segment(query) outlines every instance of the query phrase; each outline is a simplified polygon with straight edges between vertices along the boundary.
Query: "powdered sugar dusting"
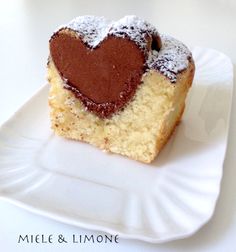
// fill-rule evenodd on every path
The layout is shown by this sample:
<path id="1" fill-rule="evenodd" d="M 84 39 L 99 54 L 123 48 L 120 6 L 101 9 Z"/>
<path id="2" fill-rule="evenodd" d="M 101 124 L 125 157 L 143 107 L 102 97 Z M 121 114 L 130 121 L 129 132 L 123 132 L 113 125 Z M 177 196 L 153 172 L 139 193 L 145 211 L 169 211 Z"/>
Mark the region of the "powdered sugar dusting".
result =
<path id="1" fill-rule="evenodd" d="M 68 28 L 74 30 L 86 45 L 88 45 L 91 49 L 95 49 L 107 36 L 112 36 L 124 38 L 128 37 L 131 40 L 135 42 L 145 55 L 147 71 L 152 69 L 160 71 L 164 75 L 173 83 L 177 81 L 177 74 L 187 68 L 190 60 L 192 56 L 191 53 L 185 45 L 179 41 L 167 35 L 159 35 L 157 29 L 149 23 L 135 16 L 127 16 L 117 21 L 109 21 L 103 17 L 89 16 L 81 16 L 74 19 L 62 28 Z M 162 46 L 159 51 L 151 49 L 150 41 L 161 36 Z"/>
<path id="2" fill-rule="evenodd" d="M 162 45 L 162 49 L 158 52 L 154 50 L 150 51 L 148 59 L 146 63 L 148 68 L 150 69 L 154 69 L 159 71 L 171 80 L 173 83 L 177 81 L 177 74 L 187 68 L 189 63 L 189 59 L 192 57 L 191 53 L 187 47 L 184 44 L 170 36 L 165 35 L 161 35 Z"/>
<path id="3" fill-rule="evenodd" d="M 106 37 L 110 28 L 111 22 L 110 22 L 103 17 L 89 16 L 79 16 L 66 25 L 65 27 L 73 30 L 76 31 L 81 38 L 83 42 L 92 48 L 93 48 L 97 47 L 102 40 Z"/>
<path id="4" fill-rule="evenodd" d="M 108 21 L 104 17 L 88 16 L 81 16 L 74 19 L 66 25 L 62 27 L 69 28 L 77 32 L 80 37 L 85 44 L 92 48 L 96 48 L 107 36 L 111 35 L 124 38 L 127 37 L 131 40 L 135 42 L 139 47 L 141 49 L 146 52 L 148 51 L 148 39 L 159 36 L 157 29 L 149 23 L 133 15 L 128 15 L 130 16 L 126 16 L 118 21 Z"/>
<path id="5" fill-rule="evenodd" d="M 109 32 L 110 35 L 113 35 L 117 37 L 128 37 L 133 41 L 142 49 L 145 51 L 149 50 L 148 49 L 148 38 L 156 37 L 160 36 L 156 28 L 149 23 L 135 16 L 131 15 L 130 16 L 126 16 L 118 21 L 113 23 Z"/>

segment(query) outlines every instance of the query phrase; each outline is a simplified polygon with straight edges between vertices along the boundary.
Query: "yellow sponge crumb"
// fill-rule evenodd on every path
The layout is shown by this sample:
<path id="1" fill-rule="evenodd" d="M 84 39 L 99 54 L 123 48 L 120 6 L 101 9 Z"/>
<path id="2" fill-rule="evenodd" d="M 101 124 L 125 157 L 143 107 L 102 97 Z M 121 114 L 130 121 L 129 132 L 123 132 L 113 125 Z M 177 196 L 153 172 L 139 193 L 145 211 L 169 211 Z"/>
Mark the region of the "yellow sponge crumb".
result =
<path id="1" fill-rule="evenodd" d="M 187 69 L 177 75 L 177 82 L 173 84 L 164 76 L 157 71 L 152 70 L 144 74 L 142 78 L 142 82 L 137 90 L 132 100 L 128 103 L 124 109 L 115 114 L 110 119 L 102 119 L 85 109 L 84 105 L 74 95 L 71 91 L 63 88 L 63 82 L 53 62 L 50 60 L 48 66 L 48 79 L 51 85 L 49 96 L 49 103 L 51 110 L 50 114 L 52 127 L 56 134 L 64 137 L 87 142 L 107 151 L 124 155 L 141 162 L 150 163 L 160 151 L 165 144 L 181 118 L 185 104 L 185 100 L 189 87 L 191 86 L 194 73 L 194 64 L 192 60 Z"/>

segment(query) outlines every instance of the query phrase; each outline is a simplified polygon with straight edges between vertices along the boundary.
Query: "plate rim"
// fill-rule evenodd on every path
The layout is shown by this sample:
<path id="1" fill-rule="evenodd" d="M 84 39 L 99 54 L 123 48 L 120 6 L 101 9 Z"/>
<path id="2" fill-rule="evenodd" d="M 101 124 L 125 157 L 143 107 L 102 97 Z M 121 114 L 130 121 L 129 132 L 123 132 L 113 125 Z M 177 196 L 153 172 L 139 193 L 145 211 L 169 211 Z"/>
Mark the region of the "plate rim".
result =
<path id="1" fill-rule="evenodd" d="M 150 236 L 146 236 L 142 234 L 131 234 L 123 232 L 120 232 L 110 227 L 107 227 L 103 225 L 99 225 L 92 223 L 86 223 L 86 221 L 79 219 L 81 218 L 75 219 L 64 216 L 64 215 L 38 208 L 11 197 L 9 194 L 5 194 L 0 191 L 0 200 L 2 200 L 9 203 L 22 208 L 28 211 L 54 220 L 62 223 L 71 225 L 87 229 L 96 231 L 100 231 L 112 234 L 117 234 L 123 239 L 130 239 L 139 240 L 150 243 L 158 244 L 176 240 L 186 238 L 191 236 L 199 230 L 211 219 L 214 214 L 216 206 L 217 201 L 218 201 L 221 189 L 221 184 L 223 176 L 224 161 L 226 157 L 226 153 L 228 146 L 229 132 L 230 122 L 232 110 L 232 102 L 234 86 L 234 78 L 233 65 L 231 59 L 225 54 L 215 49 L 197 46 L 193 46 L 195 47 L 191 47 L 191 51 L 197 49 L 208 51 L 208 50 L 213 51 L 222 55 L 227 59 L 230 65 L 232 74 L 232 78 L 229 85 L 232 90 L 230 94 L 230 101 L 228 111 L 229 115 L 227 118 L 227 122 L 225 132 L 225 145 L 222 151 L 223 157 L 221 164 L 219 164 L 221 168 L 221 172 L 219 178 L 217 190 L 218 190 L 213 201 L 213 207 L 209 213 L 209 214 L 205 216 L 205 220 L 200 223 L 200 224 L 195 226 L 191 231 L 187 231 L 187 233 L 178 234 L 174 234 L 173 236 L 168 235 L 168 237 L 161 238 L 154 238 Z M 0 125 L 0 131 L 10 123 L 23 110 L 38 96 L 47 89 L 49 88 L 49 84 L 44 84 L 34 92 L 34 94 L 28 99 L 12 114 Z"/>

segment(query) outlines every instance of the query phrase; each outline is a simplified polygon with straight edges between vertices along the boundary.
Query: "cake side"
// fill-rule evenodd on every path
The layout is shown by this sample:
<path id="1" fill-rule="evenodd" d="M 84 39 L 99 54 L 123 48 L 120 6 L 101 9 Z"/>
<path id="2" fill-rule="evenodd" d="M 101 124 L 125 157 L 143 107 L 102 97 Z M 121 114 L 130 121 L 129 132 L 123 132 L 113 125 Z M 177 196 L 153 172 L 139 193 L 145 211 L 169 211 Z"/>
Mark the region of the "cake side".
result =
<path id="1" fill-rule="evenodd" d="M 110 118 L 102 119 L 92 113 L 86 109 L 79 99 L 77 99 L 71 91 L 64 88 L 64 82 L 51 59 L 49 59 L 48 68 L 48 78 L 50 85 L 49 104 L 51 109 L 50 116 L 51 116 L 52 128 L 58 135 L 68 138 L 87 142 L 100 148 L 107 151 L 127 156 L 133 159 L 147 163 L 150 163 L 161 150 L 175 128 L 181 118 L 184 109 L 186 96 L 194 75 L 194 63 L 192 59 L 187 68 L 177 75 L 177 79 L 174 84 L 166 77 L 158 71 L 152 70 L 144 74 L 142 78 L 142 82 L 139 86 L 132 100 L 128 103 L 124 109 L 116 113 Z"/>

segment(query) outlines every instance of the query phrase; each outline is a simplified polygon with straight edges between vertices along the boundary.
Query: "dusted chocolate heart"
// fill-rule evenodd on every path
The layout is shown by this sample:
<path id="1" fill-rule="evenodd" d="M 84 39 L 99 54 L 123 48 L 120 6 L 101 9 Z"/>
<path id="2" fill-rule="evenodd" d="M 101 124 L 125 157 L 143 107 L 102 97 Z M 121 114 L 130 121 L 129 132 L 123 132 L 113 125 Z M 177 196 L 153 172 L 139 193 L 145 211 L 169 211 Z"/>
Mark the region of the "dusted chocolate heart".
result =
<path id="1" fill-rule="evenodd" d="M 141 81 L 142 76 L 145 70 L 145 61 L 148 51 L 154 45 L 160 48 L 160 40 L 158 36 L 156 40 L 148 34 L 141 34 L 143 39 L 141 47 L 129 36 L 123 36 L 115 25 L 93 49 L 83 38 L 88 34 L 77 33 L 70 27 L 63 28 L 53 35 L 50 41 L 50 52 L 53 62 L 66 83 L 65 88 L 72 90 L 78 98 L 82 101 L 86 108 L 95 113 L 101 117 L 108 117 L 123 107 L 133 96 L 137 88 Z M 96 37 L 101 36 L 99 29 L 90 24 L 90 33 Z"/>

